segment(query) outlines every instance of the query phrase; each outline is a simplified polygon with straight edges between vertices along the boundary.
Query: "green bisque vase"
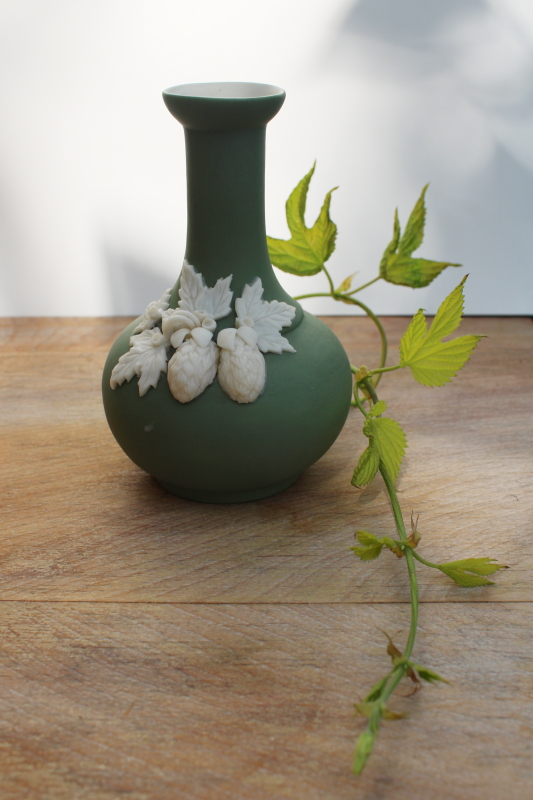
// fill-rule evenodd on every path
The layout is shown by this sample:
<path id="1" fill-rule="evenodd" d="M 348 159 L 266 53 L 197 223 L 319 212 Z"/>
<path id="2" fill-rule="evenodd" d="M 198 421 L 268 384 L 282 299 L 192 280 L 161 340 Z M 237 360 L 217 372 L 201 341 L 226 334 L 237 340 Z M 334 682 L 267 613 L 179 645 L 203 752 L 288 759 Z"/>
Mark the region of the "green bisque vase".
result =
<path id="1" fill-rule="evenodd" d="M 248 83 L 216 83 L 175 86 L 162 93 L 169 112 L 184 126 L 187 164 L 188 227 L 185 258 L 212 288 L 218 279 L 232 275 L 232 311 L 217 323 L 216 337 L 222 328 L 236 327 L 235 301 L 258 277 L 262 281 L 264 301 L 279 301 L 295 308 L 292 322 L 281 330 L 295 352 L 265 352 L 266 380 L 263 391 L 254 402 L 235 402 L 222 388 L 217 378 L 192 402 L 179 402 L 171 392 L 167 374 L 162 373 L 156 386 L 140 397 L 137 376 L 111 389 L 111 374 L 120 357 L 129 352 L 130 338 L 141 317 L 127 327 L 112 346 L 103 372 L 103 400 L 109 426 L 119 445 L 130 458 L 169 491 L 186 499 L 211 503 L 231 503 L 261 499 L 287 488 L 331 447 L 344 425 L 350 407 L 352 380 L 348 359 L 340 342 L 326 325 L 303 309 L 281 287 L 272 268 L 266 244 L 264 200 L 265 144 L 266 125 L 282 107 L 286 93 L 276 86 Z M 169 309 L 178 307 L 180 278 L 169 294 Z"/>

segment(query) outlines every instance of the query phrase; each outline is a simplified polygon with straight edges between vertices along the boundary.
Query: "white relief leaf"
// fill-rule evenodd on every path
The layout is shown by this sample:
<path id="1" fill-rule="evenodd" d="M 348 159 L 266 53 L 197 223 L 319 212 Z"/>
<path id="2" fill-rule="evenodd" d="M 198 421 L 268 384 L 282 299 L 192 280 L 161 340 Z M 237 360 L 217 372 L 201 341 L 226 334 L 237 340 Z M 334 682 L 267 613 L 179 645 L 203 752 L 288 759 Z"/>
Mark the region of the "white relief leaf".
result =
<path id="1" fill-rule="evenodd" d="M 229 289 L 233 275 L 218 280 L 214 287 L 208 289 L 201 273 L 197 273 L 194 267 L 185 260 L 182 270 L 179 294 L 181 299 L 178 304 L 179 308 L 192 312 L 204 311 L 214 320 L 227 316 L 231 310 L 231 301 L 234 294 Z"/>
<path id="2" fill-rule="evenodd" d="M 263 289 L 261 281 L 258 277 L 251 285 L 245 286 L 241 297 L 236 300 L 236 308 L 237 318 L 242 324 L 246 318 L 253 320 L 254 328 L 258 335 L 257 347 L 263 352 L 271 352 L 278 353 L 295 351 L 286 338 L 280 335 L 281 328 L 290 325 L 297 311 L 292 305 L 274 300 L 269 302 L 262 300 Z"/>
<path id="3" fill-rule="evenodd" d="M 236 300 L 235 305 L 236 314 L 239 319 L 243 319 L 247 316 L 255 321 L 260 317 L 261 312 L 263 288 L 262 283 L 260 278 L 256 278 L 252 284 L 245 285 L 241 297 Z"/>
<path id="4" fill-rule="evenodd" d="M 202 305 L 197 307 L 200 310 L 207 312 L 211 318 L 215 320 L 220 319 L 228 315 L 231 311 L 231 301 L 234 293 L 229 289 L 233 275 L 227 277 L 219 279 L 213 288 L 206 288 L 202 301 Z"/>
<path id="5" fill-rule="evenodd" d="M 165 311 L 168 309 L 170 296 L 172 290 L 169 288 L 164 293 L 162 297 L 157 301 L 151 301 L 144 312 L 140 322 L 135 328 L 133 332 L 135 334 L 152 328 L 162 317 Z"/>
<path id="6" fill-rule="evenodd" d="M 181 275 L 179 294 L 180 298 L 178 306 L 182 309 L 193 312 L 197 309 L 202 307 L 202 301 L 206 288 L 202 275 L 195 270 L 193 266 L 189 264 L 187 260 L 184 260 Z"/>
<path id="7" fill-rule="evenodd" d="M 129 382 L 136 374 L 136 354 L 131 355 L 131 350 L 120 357 L 118 362 L 112 370 L 110 381 L 111 388 L 113 389 L 125 382 Z"/>
<path id="8" fill-rule="evenodd" d="M 110 383 L 112 389 L 126 381 L 131 380 L 135 375 L 139 376 L 139 396 L 144 396 L 150 387 L 156 388 L 161 372 L 167 372 L 167 352 L 168 342 L 159 330 L 147 330 L 130 338 L 130 350 L 120 357 L 119 361 L 112 371 Z"/>
<path id="9" fill-rule="evenodd" d="M 257 346 L 263 353 L 270 352 L 280 354 L 283 352 L 288 352 L 292 353 L 296 352 L 294 348 L 285 337 L 281 336 L 281 334 L 269 327 L 264 332 L 260 332 L 260 326 L 256 324 L 255 329 L 258 333 L 258 339 Z"/>

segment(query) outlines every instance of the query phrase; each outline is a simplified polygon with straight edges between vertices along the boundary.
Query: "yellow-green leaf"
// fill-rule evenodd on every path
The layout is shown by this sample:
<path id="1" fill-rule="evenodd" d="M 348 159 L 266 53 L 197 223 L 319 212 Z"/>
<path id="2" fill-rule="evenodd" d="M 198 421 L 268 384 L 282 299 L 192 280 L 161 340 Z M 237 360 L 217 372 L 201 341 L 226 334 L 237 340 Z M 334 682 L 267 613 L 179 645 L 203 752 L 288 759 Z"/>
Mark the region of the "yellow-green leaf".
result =
<path id="1" fill-rule="evenodd" d="M 385 250 L 380 265 L 380 276 L 387 281 L 399 285 L 403 285 L 415 288 L 427 286 L 448 266 L 462 266 L 451 262 L 440 262 L 419 258 L 412 258 L 412 253 L 419 248 L 423 241 L 426 211 L 425 202 L 426 184 L 410 216 L 402 237 L 397 210 L 395 212 L 393 232 L 393 238 Z"/>
<path id="2" fill-rule="evenodd" d="M 367 546 L 372 546 L 381 542 L 379 538 L 373 534 L 361 529 L 357 530 L 355 535 L 357 539 L 362 545 Z"/>
<path id="3" fill-rule="evenodd" d="M 370 755 L 371 755 L 374 743 L 375 735 L 370 731 L 366 730 L 359 735 L 356 746 L 353 765 L 353 773 L 357 775 L 361 774 Z"/>
<path id="4" fill-rule="evenodd" d="M 489 585 L 493 585 L 494 582 L 487 580 L 485 576 L 494 574 L 495 572 L 508 567 L 499 564 L 493 559 L 486 557 L 480 558 L 473 558 L 437 565 L 438 569 L 451 578 L 459 585 L 466 588 Z"/>
<path id="5" fill-rule="evenodd" d="M 386 674 L 386 676 L 376 683 L 368 694 L 363 701 L 366 703 L 371 702 L 379 699 L 387 683 L 390 676 Z"/>
<path id="6" fill-rule="evenodd" d="M 367 417 L 362 431 L 371 439 L 370 449 L 378 448 L 380 459 L 383 463 L 393 482 L 396 481 L 405 452 L 407 445 L 405 434 L 399 424 L 394 419 L 381 417 L 375 419 Z"/>
<path id="7" fill-rule="evenodd" d="M 386 276 L 389 262 L 391 258 L 397 251 L 400 239 L 401 230 L 398 215 L 398 211 L 396 208 L 395 212 L 393 226 L 393 235 L 391 240 L 384 252 L 380 265 L 380 273 L 381 277 L 387 279 Z"/>
<path id="8" fill-rule="evenodd" d="M 439 566 L 440 570 L 454 581 L 458 585 L 464 588 L 471 588 L 475 587 L 492 585 L 495 583 L 480 576 L 478 576 L 449 567 L 445 566 Z"/>
<path id="9" fill-rule="evenodd" d="M 356 713 L 369 719 L 372 717 L 374 718 L 378 716 L 388 720 L 396 720 L 405 718 L 406 714 L 391 711 L 386 705 L 378 700 L 374 701 L 364 701 L 361 703 L 355 704 Z"/>
<path id="10" fill-rule="evenodd" d="M 401 285 L 413 288 L 421 288 L 429 285 L 446 267 L 450 266 L 459 267 L 461 264 L 447 262 L 438 262 L 420 258 L 413 258 L 399 254 L 391 254 L 386 263 L 385 271 L 380 275 L 387 281 L 396 285 Z"/>
<path id="11" fill-rule="evenodd" d="M 286 204 L 286 217 L 291 236 L 290 240 L 280 240 L 267 236 L 267 244 L 272 263 L 277 267 L 287 272 L 299 275 L 312 275 L 320 272 L 334 250 L 337 227 L 331 220 L 329 214 L 332 190 L 326 196 L 319 215 L 312 228 L 307 228 L 304 220 L 309 185 L 316 166 L 316 161 L 311 170 L 298 184 L 289 197 Z"/>
<path id="12" fill-rule="evenodd" d="M 370 445 L 369 445 L 360 457 L 353 474 L 351 483 L 358 488 L 362 488 L 372 481 L 378 471 L 380 458 L 378 450 Z"/>
<path id="13" fill-rule="evenodd" d="M 471 558 L 453 562 L 448 562 L 446 566 L 460 568 L 460 569 L 469 571 L 475 574 L 483 576 L 493 574 L 497 571 L 508 568 L 504 565 L 500 565 L 493 559 L 489 557 L 482 557 L 480 558 Z"/>
<path id="14" fill-rule="evenodd" d="M 407 715 L 407 713 L 403 712 L 402 713 L 398 712 L 394 712 L 387 707 L 383 705 L 382 708 L 382 717 L 386 720 L 390 720 L 394 721 L 395 720 L 404 719 Z"/>
<path id="15" fill-rule="evenodd" d="M 482 337 L 477 335 L 462 336 L 447 342 L 442 342 L 441 339 L 456 330 L 460 323 L 464 302 L 463 286 L 467 275 L 442 303 L 429 329 L 422 308 L 414 316 L 400 343 L 400 365 L 411 369 L 413 376 L 419 383 L 429 386 L 441 386 L 450 381 L 468 360 L 474 348 Z"/>
<path id="16" fill-rule="evenodd" d="M 403 234 L 399 242 L 398 248 L 399 254 L 410 256 L 414 251 L 420 247 L 423 241 L 426 214 L 425 203 L 425 196 L 429 183 L 423 187 L 421 194 L 414 207 L 409 218 Z"/>
<path id="17" fill-rule="evenodd" d="M 363 561 L 369 561 L 374 560 L 379 557 L 381 553 L 383 545 L 378 543 L 377 545 L 371 546 L 361 547 L 355 546 L 351 548 L 356 555 Z"/>
<path id="18" fill-rule="evenodd" d="M 349 291 L 351 287 L 352 281 L 357 273 L 356 271 L 346 278 L 344 280 L 337 289 L 335 292 L 341 294 Z"/>
<path id="19" fill-rule="evenodd" d="M 449 685 L 449 682 L 437 673 L 419 664 L 411 663 L 411 665 L 417 672 L 419 677 L 425 681 L 430 683 L 443 682 Z"/>
<path id="20" fill-rule="evenodd" d="M 367 701 L 355 704 L 355 709 L 356 713 L 367 718 L 369 718 L 376 710 L 376 702 L 365 702 Z"/>
<path id="21" fill-rule="evenodd" d="M 381 553 L 384 544 L 375 535 L 363 530 L 358 530 L 356 533 L 356 537 L 362 546 L 355 546 L 351 548 L 360 559 L 364 561 L 370 561 L 376 559 Z"/>
<path id="22" fill-rule="evenodd" d="M 384 401 L 380 400 L 374 405 L 370 409 L 368 413 L 372 417 L 376 417 L 384 413 L 387 407 L 387 405 Z"/>

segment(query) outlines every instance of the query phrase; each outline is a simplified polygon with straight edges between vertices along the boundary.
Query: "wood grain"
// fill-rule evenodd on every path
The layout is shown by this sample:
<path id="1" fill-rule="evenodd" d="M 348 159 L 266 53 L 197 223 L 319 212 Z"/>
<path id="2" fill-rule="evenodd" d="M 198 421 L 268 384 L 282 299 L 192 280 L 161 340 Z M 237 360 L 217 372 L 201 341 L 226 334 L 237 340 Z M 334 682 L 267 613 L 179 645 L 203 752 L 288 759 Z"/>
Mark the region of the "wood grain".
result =
<path id="1" fill-rule="evenodd" d="M 404 630 L 396 639 L 404 642 L 408 619 L 407 605 L 206 605 L 3 602 L 3 638 L 0 666 L 0 767 L 2 800 L 116 800 L 119 796 L 134 800 L 319 800 L 481 800 L 529 800 L 533 795 L 533 665 L 531 637 L 524 632 L 524 619 L 531 619 L 533 604 L 448 604 L 423 607 L 417 657 L 452 680 L 451 686 L 426 687 L 414 697 L 390 701 L 394 710 L 410 710 L 409 719 L 383 724 L 374 755 L 361 779 L 349 772 L 355 738 L 364 723 L 353 718 L 352 705 L 389 666 L 382 630 Z M 406 683 L 399 694 L 411 691 Z"/>
<path id="2" fill-rule="evenodd" d="M 362 564 L 349 553 L 356 527 L 380 533 L 391 533 L 391 513 L 379 481 L 361 492 L 350 487 L 351 471 L 365 443 L 355 410 L 335 446 L 288 491 L 268 500 L 237 506 L 204 506 L 169 496 L 124 456 L 107 430 L 100 399 L 100 374 L 109 345 L 126 323 L 125 319 L 21 319 L 0 321 L 2 536 L 0 683 L 0 798 L 8 800 L 361 800 L 527 800 L 533 796 L 533 652 L 530 635 L 533 594 L 531 578 L 533 325 L 529 319 L 466 319 L 462 330 L 489 334 L 458 379 L 444 389 L 423 389 L 402 372 L 386 377 L 380 393 L 407 432 L 410 446 L 399 484 L 403 510 L 419 512 L 425 556 L 437 560 L 489 554 L 512 566 L 489 589 L 461 590 L 430 570 L 419 570 L 422 602 L 416 658 L 453 681 L 451 686 L 428 687 L 411 699 L 394 698 L 392 708 L 411 711 L 409 719 L 384 725 L 374 755 L 361 779 L 349 774 L 355 739 L 363 723 L 352 716 L 352 706 L 388 668 L 383 629 L 404 643 L 409 620 L 408 587 L 404 564 L 387 554 L 374 564 Z M 362 318 L 330 318 L 328 322 L 344 343 L 353 363 L 373 365 L 380 345 L 370 323 Z M 407 320 L 391 318 L 384 320 L 393 345 L 398 342 Z"/>
<path id="3" fill-rule="evenodd" d="M 381 535 L 392 532 L 391 513 L 380 481 L 361 491 L 350 486 L 351 472 L 364 445 L 359 412 L 354 409 L 336 445 L 288 491 L 261 502 L 231 506 L 208 506 L 181 500 L 168 494 L 130 462 L 114 442 L 105 422 L 100 397 L 100 373 L 108 348 L 127 320 L 108 319 L 4 319 L 0 325 L 1 406 L 3 523 L 1 599 L 172 602 L 274 602 L 307 603 L 408 601 L 408 584 L 403 563 L 387 554 L 374 564 L 363 565 L 349 553 L 355 529 L 362 527 Z M 493 556 L 513 568 L 498 576 L 497 587 L 463 591 L 429 569 L 420 570 L 421 598 L 425 601 L 482 602 L 500 600 L 533 600 L 531 534 L 533 502 L 533 399 L 533 326 L 530 319 L 465 319 L 462 331 L 488 333 L 459 377 L 443 389 L 420 388 L 405 371 L 384 377 L 380 396 L 391 400 L 389 411 L 405 428 L 410 445 L 398 486 L 404 513 L 419 512 L 424 552 L 430 560 L 448 560 L 477 555 Z M 364 318 L 334 317 L 327 320 L 345 345 L 353 363 L 373 365 L 380 347 L 372 325 Z M 407 323 L 404 317 L 384 319 L 392 344 L 390 364 L 396 357 L 395 347 Z"/>

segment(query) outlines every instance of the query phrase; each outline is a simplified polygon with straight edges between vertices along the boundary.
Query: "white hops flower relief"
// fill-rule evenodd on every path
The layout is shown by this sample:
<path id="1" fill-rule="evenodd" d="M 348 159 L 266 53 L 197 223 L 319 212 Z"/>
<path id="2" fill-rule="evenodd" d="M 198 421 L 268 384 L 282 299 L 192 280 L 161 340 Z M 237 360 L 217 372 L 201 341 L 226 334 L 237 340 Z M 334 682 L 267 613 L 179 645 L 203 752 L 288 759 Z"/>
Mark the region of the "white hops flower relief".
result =
<path id="1" fill-rule="evenodd" d="M 218 280 L 214 287 L 207 287 L 201 274 L 185 261 L 183 266 L 180 283 L 178 309 L 168 309 L 171 290 L 167 290 L 160 300 L 150 303 L 130 339 L 130 350 L 120 358 L 112 373 L 110 383 L 113 389 L 137 375 L 139 379 L 139 393 L 142 397 L 150 387 L 157 387 L 161 373 L 167 372 L 168 384 L 172 394 L 179 402 L 186 403 L 198 396 L 212 383 L 217 375 L 221 388 L 237 403 L 250 403 L 257 399 L 265 387 L 266 371 L 263 353 L 295 352 L 293 347 L 280 333 L 281 328 L 290 325 L 295 313 L 295 308 L 283 302 L 262 300 L 263 288 L 259 278 L 244 288 L 241 298 L 236 300 L 236 327 L 222 329 L 215 344 L 213 340 L 217 320 L 230 314 L 233 294 L 230 290 L 232 276 Z M 176 348 L 167 365 L 169 347 Z"/>
<path id="2" fill-rule="evenodd" d="M 191 337 L 180 346 L 170 360 L 168 366 L 168 381 L 171 392 L 176 399 L 183 403 L 187 403 L 199 395 L 212 383 L 216 376 L 219 360 L 219 349 L 214 342 L 210 341 L 204 346 Z"/>
<path id="3" fill-rule="evenodd" d="M 241 403 L 249 403 L 255 401 L 264 389 L 266 374 L 265 360 L 257 345 L 257 333 L 250 326 L 243 326 L 238 329 L 228 328 L 221 331 L 217 341 L 221 351 L 218 378 L 219 383 L 224 391 L 235 401 Z"/>
<path id="4" fill-rule="evenodd" d="M 241 298 L 236 300 L 236 328 L 227 328 L 220 332 L 217 341 L 221 351 L 218 379 L 223 390 L 235 401 L 241 403 L 254 402 L 263 390 L 266 378 L 266 368 L 262 352 L 272 352 L 280 354 L 284 351 L 295 353 L 294 349 L 280 333 L 281 328 L 290 325 L 295 313 L 295 308 L 286 303 L 275 301 L 268 302 L 262 300 L 263 289 L 261 280 L 258 278 L 250 285 L 245 286 Z"/>
<path id="5" fill-rule="evenodd" d="M 162 331 L 173 347 L 177 348 L 168 365 L 168 382 L 172 395 L 182 403 L 189 402 L 203 392 L 216 376 L 218 361 L 218 350 L 215 344 L 211 341 L 216 327 L 216 321 L 203 310 L 192 312 L 178 308 L 167 313 L 162 320 Z"/>

